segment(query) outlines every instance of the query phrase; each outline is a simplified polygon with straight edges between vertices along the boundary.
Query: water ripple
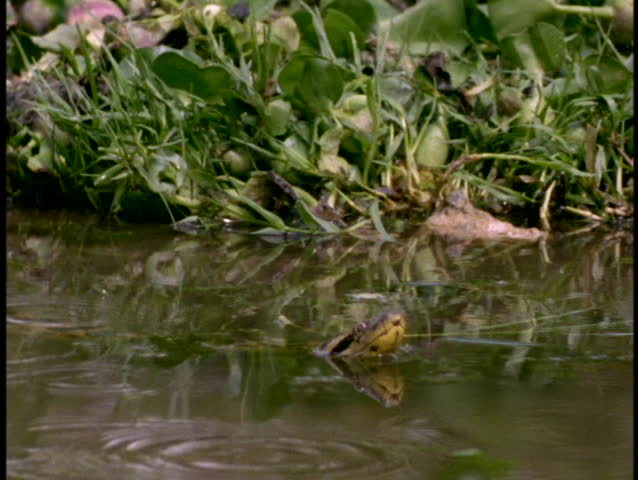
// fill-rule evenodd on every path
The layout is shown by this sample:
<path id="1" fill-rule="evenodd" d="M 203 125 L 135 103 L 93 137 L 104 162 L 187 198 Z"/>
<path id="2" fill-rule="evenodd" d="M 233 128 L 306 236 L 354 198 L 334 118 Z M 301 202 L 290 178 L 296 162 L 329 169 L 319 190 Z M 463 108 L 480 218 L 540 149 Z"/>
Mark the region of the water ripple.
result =
<path id="1" fill-rule="evenodd" d="M 234 425 L 216 421 L 169 421 L 158 419 L 124 423 L 87 424 L 72 418 L 61 418 L 32 425 L 29 431 L 43 441 L 84 447 L 96 455 L 101 452 L 100 458 L 86 461 L 97 469 L 101 463 L 110 464 L 110 472 L 115 468 L 128 472 L 160 472 L 168 478 L 281 478 L 294 473 L 295 477 L 317 478 L 318 474 L 336 478 L 404 478 L 409 469 L 405 446 L 396 448 L 372 439 L 366 440 L 351 438 L 338 439 L 334 433 L 328 438 L 327 432 L 316 437 L 308 432 L 294 432 L 281 425 Z M 38 461 L 37 456 L 28 457 L 22 460 L 10 459 L 14 470 L 23 470 L 29 462 Z"/>
<path id="2" fill-rule="evenodd" d="M 93 395 L 102 397 L 110 393 L 143 393 L 124 380 L 125 376 L 120 367 L 97 361 L 78 361 L 72 353 L 60 355 L 48 355 L 28 357 L 7 362 L 7 382 L 12 387 L 28 383 L 33 383 L 46 386 L 48 390 L 74 395 L 89 396 Z M 61 358 L 67 361 L 60 362 Z"/>

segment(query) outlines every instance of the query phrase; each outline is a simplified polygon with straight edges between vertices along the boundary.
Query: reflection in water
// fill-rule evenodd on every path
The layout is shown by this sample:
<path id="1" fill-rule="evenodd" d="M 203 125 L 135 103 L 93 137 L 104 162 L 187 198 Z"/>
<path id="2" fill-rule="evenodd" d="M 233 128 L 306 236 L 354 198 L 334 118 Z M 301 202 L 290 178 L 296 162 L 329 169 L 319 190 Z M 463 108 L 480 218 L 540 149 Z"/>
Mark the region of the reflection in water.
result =
<path id="1" fill-rule="evenodd" d="M 400 404 L 404 393 L 404 380 L 400 373 L 398 365 L 394 364 L 385 364 L 379 363 L 373 359 L 357 357 L 349 358 L 337 358 L 326 357 L 326 360 L 354 386 L 356 390 L 361 391 L 377 401 L 385 407 L 395 407 Z"/>
<path id="2" fill-rule="evenodd" d="M 299 240 L 274 244 L 236 235 L 178 236 L 161 227 L 106 226 L 65 215 L 30 216 L 9 212 L 7 326 L 8 472 L 12 478 L 294 478 L 462 478 L 627 478 L 632 472 L 633 425 L 629 418 L 633 403 L 633 236 L 622 234 L 552 239 L 545 245 L 464 245 L 450 253 L 449 245 L 416 235 L 396 244 L 376 245 L 349 238 Z M 312 355 L 313 347 L 375 314 L 398 309 L 410 313 L 410 330 L 395 358 L 368 362 L 358 358 L 327 361 Z"/>

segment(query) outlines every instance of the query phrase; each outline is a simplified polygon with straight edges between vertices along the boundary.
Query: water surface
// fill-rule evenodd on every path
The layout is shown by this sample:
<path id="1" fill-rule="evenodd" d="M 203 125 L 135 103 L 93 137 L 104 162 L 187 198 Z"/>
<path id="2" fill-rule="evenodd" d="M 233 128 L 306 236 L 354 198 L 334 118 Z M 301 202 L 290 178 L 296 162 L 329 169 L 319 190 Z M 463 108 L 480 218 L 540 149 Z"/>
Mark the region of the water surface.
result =
<path id="1" fill-rule="evenodd" d="M 633 236 L 623 233 L 579 235 L 553 240 L 544 245 L 452 245 L 415 234 L 396 244 L 378 244 L 352 239 L 262 239 L 225 233 L 198 237 L 173 234 L 166 226 L 109 226 L 92 217 L 13 210 L 8 215 L 8 301 L 7 314 L 8 474 L 10 478 L 255 479 L 321 478 L 366 479 L 488 479 L 627 479 L 633 474 Z M 311 354 L 316 345 L 372 315 L 398 308 L 410 314 L 409 336 L 397 357 L 368 362 L 331 362 Z"/>

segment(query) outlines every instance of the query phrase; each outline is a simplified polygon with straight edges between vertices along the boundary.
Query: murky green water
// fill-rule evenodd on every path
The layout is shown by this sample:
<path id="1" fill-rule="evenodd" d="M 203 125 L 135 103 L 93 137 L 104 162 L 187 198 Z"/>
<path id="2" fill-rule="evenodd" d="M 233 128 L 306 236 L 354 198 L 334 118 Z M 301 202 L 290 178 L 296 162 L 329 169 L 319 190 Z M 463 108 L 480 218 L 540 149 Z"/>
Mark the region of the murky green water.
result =
<path id="1" fill-rule="evenodd" d="M 627 234 L 576 236 L 537 246 L 462 247 L 414 237 L 395 245 L 375 245 L 356 240 L 271 242 L 228 234 L 203 238 L 176 235 L 161 227 L 120 227 L 100 225 L 95 219 L 56 213 L 37 214 L 11 210 L 8 216 L 8 473 L 10 478 L 251 479 L 424 479 L 628 479 L 633 473 L 633 238 Z M 376 313 L 400 307 L 411 316 L 406 345 L 395 358 L 369 362 L 331 363 L 310 353 L 315 345 Z"/>

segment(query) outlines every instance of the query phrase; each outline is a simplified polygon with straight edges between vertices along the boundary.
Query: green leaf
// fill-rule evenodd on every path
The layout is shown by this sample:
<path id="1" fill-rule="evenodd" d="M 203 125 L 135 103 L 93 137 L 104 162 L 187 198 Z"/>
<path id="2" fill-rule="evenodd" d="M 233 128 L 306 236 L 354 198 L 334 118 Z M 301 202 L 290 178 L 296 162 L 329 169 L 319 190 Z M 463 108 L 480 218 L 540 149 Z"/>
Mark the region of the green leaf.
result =
<path id="1" fill-rule="evenodd" d="M 219 99 L 232 94 L 233 86 L 232 76 L 224 67 L 217 65 L 202 68 L 193 61 L 176 52 L 167 52 L 158 56 L 152 63 L 152 71 L 170 87 L 189 92 L 205 100 Z"/>
<path id="2" fill-rule="evenodd" d="M 287 52 L 292 52 L 298 49 L 300 43 L 301 35 L 298 27 L 294 20 L 289 16 L 281 16 L 272 22 L 270 26 L 272 34 L 271 39 L 273 43 L 281 45 Z"/>
<path id="3" fill-rule="evenodd" d="M 376 197 L 369 206 L 368 212 L 377 231 L 382 235 L 383 241 L 392 242 L 397 241 L 385 230 L 380 214 L 379 205 L 379 201 Z"/>
<path id="4" fill-rule="evenodd" d="M 494 30 L 490 21 L 486 14 L 478 7 L 476 0 L 464 0 L 466 19 L 468 30 L 471 36 L 475 41 L 480 42 L 486 41 L 494 44 L 498 43 Z"/>
<path id="5" fill-rule="evenodd" d="M 542 76 L 543 68 L 535 51 L 533 43 L 530 37 L 529 31 L 525 31 L 516 35 L 512 35 L 502 39 L 500 43 L 502 54 L 507 63 L 515 67 L 519 67 Z"/>
<path id="6" fill-rule="evenodd" d="M 517 34 L 526 30 L 554 11 L 555 5 L 553 0 L 488 0 L 488 14 L 497 37 L 501 39 L 510 35 Z"/>
<path id="7" fill-rule="evenodd" d="M 251 232 L 248 233 L 250 234 L 264 236 L 274 236 L 278 237 L 283 235 L 286 232 L 270 227 L 264 227 L 264 228 Z"/>
<path id="8" fill-rule="evenodd" d="M 365 34 L 349 16 L 337 10 L 329 9 L 325 12 L 324 20 L 324 24 L 330 45 L 334 53 L 338 57 L 352 58 L 354 54 L 351 36 L 351 32 L 355 36 L 357 48 L 363 49 L 365 45 Z"/>
<path id="9" fill-rule="evenodd" d="M 449 141 L 450 139 L 446 121 L 441 114 L 438 119 L 424 126 L 418 136 L 414 153 L 417 164 L 429 167 L 438 167 L 445 164 L 449 155 Z"/>
<path id="10" fill-rule="evenodd" d="M 326 11 L 330 9 L 338 11 L 346 15 L 353 20 L 364 35 L 368 35 L 376 23 L 376 15 L 373 6 L 366 0 L 336 0 L 326 5 Z"/>
<path id="11" fill-rule="evenodd" d="M 288 123 L 292 112 L 290 103 L 287 102 L 281 99 L 276 99 L 268 104 L 266 108 L 266 116 L 265 120 L 266 124 L 266 128 L 271 135 L 278 136 L 285 134 L 288 128 Z"/>
<path id="12" fill-rule="evenodd" d="M 283 220 L 277 215 L 264 208 L 260 205 L 254 201 L 244 196 L 239 195 L 237 198 L 238 203 L 240 203 L 250 208 L 257 213 L 272 227 L 278 230 L 287 232 L 288 228 Z"/>
<path id="13" fill-rule="evenodd" d="M 563 65 L 566 57 L 565 38 L 562 32 L 550 24 L 541 22 L 534 25 L 529 29 L 529 34 L 532 46 L 538 60 L 545 72 L 554 72 L 559 70 Z"/>
<path id="14" fill-rule="evenodd" d="M 45 140 L 40 143 L 38 153 L 29 157 L 27 163 L 27 167 L 32 171 L 37 173 L 44 172 L 54 176 L 59 176 L 59 175 L 54 166 L 54 153 L 50 142 Z"/>
<path id="15" fill-rule="evenodd" d="M 596 93 L 601 94 L 623 93 L 629 91 L 633 78 L 632 73 L 621 63 L 612 57 L 607 56 L 599 57 L 596 54 L 588 57 L 584 60 L 583 65 L 587 80 L 590 86 Z"/>
<path id="16" fill-rule="evenodd" d="M 290 181 L 295 175 L 292 170 L 306 174 L 316 175 L 318 172 L 316 167 L 309 157 L 309 152 L 301 137 L 294 133 L 286 138 L 283 142 L 273 138 L 268 139 L 270 145 L 272 149 L 278 152 L 277 158 L 273 160 L 272 165 L 277 172 Z"/>
<path id="17" fill-rule="evenodd" d="M 385 20 L 393 17 L 400 13 L 400 11 L 386 0 L 368 0 L 374 10 L 376 19 L 379 21 Z"/>
<path id="18" fill-rule="evenodd" d="M 318 226 L 323 232 L 330 233 L 337 233 L 341 230 L 335 224 L 329 221 L 323 219 L 312 213 L 312 212 L 303 200 L 300 200 L 297 204 L 299 207 L 299 212 L 303 220 L 307 227 L 316 232 Z"/>
<path id="19" fill-rule="evenodd" d="M 78 46 L 81 38 L 77 27 L 66 24 L 61 24 L 43 36 L 31 36 L 31 41 L 36 45 L 44 49 L 56 52 L 60 51 L 64 48 L 74 51 Z"/>
<path id="20" fill-rule="evenodd" d="M 260 21 L 266 18 L 271 15 L 274 10 L 277 0 L 249 0 L 250 10 L 251 15 L 256 19 L 254 20 Z"/>
<path id="21" fill-rule="evenodd" d="M 94 181 L 94 185 L 98 186 L 117 182 L 129 176 L 131 172 L 124 163 L 118 163 L 108 168 L 98 175 L 96 177 Z"/>
<path id="22" fill-rule="evenodd" d="M 423 0 L 391 19 L 379 23 L 379 38 L 389 31 L 389 40 L 396 42 L 401 46 L 405 45 L 411 54 L 423 55 L 438 50 L 447 51 L 458 54 L 468 45 L 467 29 L 464 0 Z"/>
<path id="23" fill-rule="evenodd" d="M 278 83 L 285 95 L 298 104 L 315 113 L 329 112 L 330 107 L 340 99 L 344 88 L 344 79 L 340 68 L 323 57 L 310 54 L 298 54 L 290 59 L 279 74 Z"/>
<path id="24" fill-rule="evenodd" d="M 329 173 L 352 180 L 356 179 L 358 175 L 357 170 L 343 158 L 338 155 L 342 140 L 345 132 L 341 127 L 333 127 L 325 132 L 318 141 L 320 147 L 321 153 L 318 163 L 318 167 L 321 172 Z"/>
<path id="25" fill-rule="evenodd" d="M 342 128 L 334 127 L 324 132 L 318 141 L 322 154 L 337 155 L 339 151 L 339 149 L 344 132 Z"/>
<path id="26" fill-rule="evenodd" d="M 337 57 L 350 58 L 354 57 L 351 38 L 351 33 L 355 35 L 356 44 L 359 49 L 364 48 L 367 35 L 372 29 L 376 22 L 376 15 L 373 8 L 367 0 L 337 0 L 328 4 L 321 13 L 321 20 L 331 49 Z M 317 27 L 313 20 L 313 14 L 306 10 L 300 10 L 293 15 L 304 44 L 312 49 L 321 51 L 320 41 L 317 31 Z"/>
<path id="27" fill-rule="evenodd" d="M 319 50 L 319 39 L 313 24 L 312 14 L 305 10 L 298 10 L 292 17 L 296 24 L 301 36 L 301 44 L 314 50 Z"/>

